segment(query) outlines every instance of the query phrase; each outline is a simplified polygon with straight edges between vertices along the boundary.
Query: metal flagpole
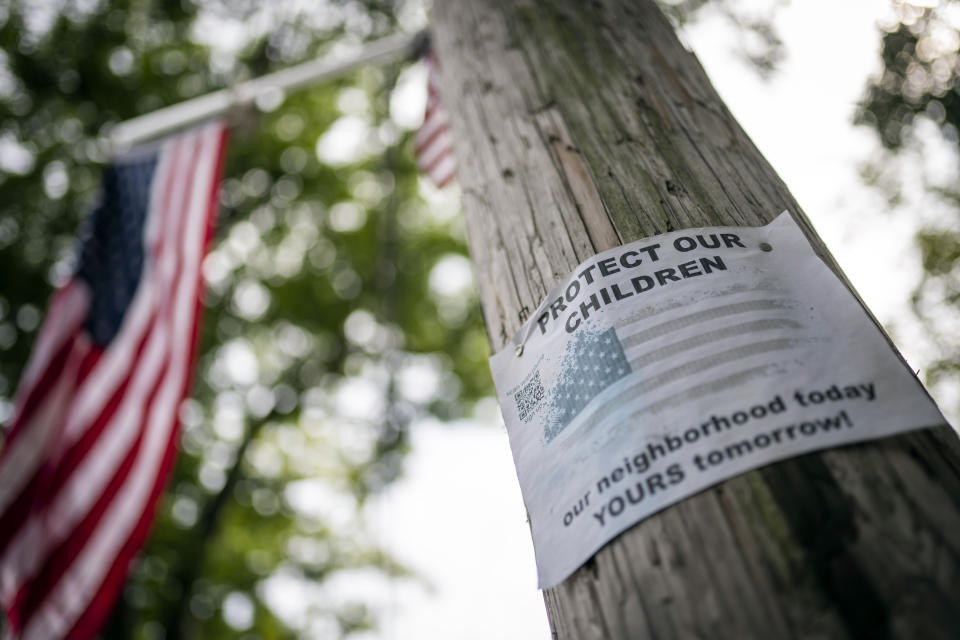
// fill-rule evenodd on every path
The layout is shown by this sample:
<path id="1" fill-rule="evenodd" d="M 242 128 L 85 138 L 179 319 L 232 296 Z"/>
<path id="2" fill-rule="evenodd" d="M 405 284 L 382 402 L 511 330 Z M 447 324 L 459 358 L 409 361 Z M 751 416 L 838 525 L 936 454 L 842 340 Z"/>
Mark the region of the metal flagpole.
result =
<path id="1" fill-rule="evenodd" d="M 389 62 L 416 52 L 424 45 L 427 34 L 423 31 L 413 34 L 397 34 L 368 43 L 358 52 L 348 57 L 336 55 L 309 61 L 254 79 L 121 122 L 113 126 L 107 135 L 113 151 L 121 151 L 133 145 L 227 112 L 235 107 L 251 103 L 261 97 L 280 91 L 287 91 L 315 84 L 342 76 L 364 65 Z"/>

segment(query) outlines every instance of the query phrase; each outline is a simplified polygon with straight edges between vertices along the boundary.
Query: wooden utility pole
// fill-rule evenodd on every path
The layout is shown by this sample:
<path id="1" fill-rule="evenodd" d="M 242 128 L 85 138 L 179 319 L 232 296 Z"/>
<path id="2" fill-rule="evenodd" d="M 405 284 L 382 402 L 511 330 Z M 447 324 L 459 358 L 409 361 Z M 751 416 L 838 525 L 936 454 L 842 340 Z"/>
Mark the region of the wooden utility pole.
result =
<path id="1" fill-rule="evenodd" d="M 494 350 L 499 350 L 556 283 L 591 254 L 642 237 L 688 227 L 765 224 L 786 208 L 830 266 L 841 273 L 792 196 L 722 103 L 694 55 L 684 48 L 651 0 L 457 0 L 434 5 L 434 46 L 442 65 L 441 87 L 454 132 L 471 252 L 476 265 L 483 310 Z M 611 542 L 561 585 L 544 593 L 554 637 L 575 639 L 698 638 L 960 638 L 960 447 L 953 431 L 944 427 L 803 456 L 746 473 L 683 501 L 643 521 Z"/>

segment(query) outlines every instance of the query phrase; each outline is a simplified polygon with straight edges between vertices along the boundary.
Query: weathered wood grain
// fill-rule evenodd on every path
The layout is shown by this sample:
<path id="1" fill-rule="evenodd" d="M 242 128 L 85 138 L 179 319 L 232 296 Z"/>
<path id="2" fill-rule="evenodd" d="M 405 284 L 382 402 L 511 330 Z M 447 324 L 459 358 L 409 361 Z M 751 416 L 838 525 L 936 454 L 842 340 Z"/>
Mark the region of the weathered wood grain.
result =
<path id="1" fill-rule="evenodd" d="M 548 1 L 449 0 L 435 4 L 434 45 L 442 64 L 441 89 L 452 120 L 470 245 L 493 349 L 502 347 L 551 288 L 581 260 L 617 244 L 676 229 L 716 225 L 761 225 L 788 209 L 829 265 L 843 277 L 791 194 L 722 103 L 694 55 L 685 49 L 650 0 Z M 942 426 L 889 439 L 802 456 L 747 473 L 687 499 L 642 522 L 611 542 L 563 584 L 544 593 L 552 628 L 557 638 L 960 638 L 960 445 L 951 429 Z"/>

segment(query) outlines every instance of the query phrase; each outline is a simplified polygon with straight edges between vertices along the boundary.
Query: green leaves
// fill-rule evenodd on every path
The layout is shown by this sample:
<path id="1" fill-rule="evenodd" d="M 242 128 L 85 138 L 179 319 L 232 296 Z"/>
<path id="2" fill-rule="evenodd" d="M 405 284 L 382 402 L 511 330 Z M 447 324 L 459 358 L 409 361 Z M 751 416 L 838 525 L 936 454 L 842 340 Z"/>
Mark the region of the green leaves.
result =
<path id="1" fill-rule="evenodd" d="M 923 274 L 913 294 L 913 306 L 931 344 L 925 376 L 929 384 L 950 383 L 955 385 L 960 368 L 960 342 L 957 335 L 957 304 L 960 300 L 960 193 L 960 177 L 957 173 L 957 143 L 960 138 L 960 57 L 960 24 L 957 20 L 954 3 L 942 3 L 934 7 L 916 5 L 899 0 L 893 3 L 897 22 L 887 26 L 881 37 L 882 71 L 869 81 L 855 117 L 855 122 L 873 129 L 884 147 L 892 153 L 874 160 L 865 172 L 866 180 L 882 189 L 893 209 L 900 210 L 910 198 L 922 212 L 916 239 L 922 261 Z"/>

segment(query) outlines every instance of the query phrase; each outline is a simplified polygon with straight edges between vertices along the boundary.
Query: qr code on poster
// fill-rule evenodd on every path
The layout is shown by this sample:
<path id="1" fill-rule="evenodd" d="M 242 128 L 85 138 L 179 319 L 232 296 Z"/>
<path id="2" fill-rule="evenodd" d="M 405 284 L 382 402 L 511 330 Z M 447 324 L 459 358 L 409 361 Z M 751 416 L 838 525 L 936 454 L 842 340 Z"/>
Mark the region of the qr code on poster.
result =
<path id="1" fill-rule="evenodd" d="M 539 371 L 536 371 L 530 380 L 517 392 L 515 396 L 519 417 L 522 422 L 527 422 L 542 402 L 545 396 L 545 391 L 541 381 Z"/>

